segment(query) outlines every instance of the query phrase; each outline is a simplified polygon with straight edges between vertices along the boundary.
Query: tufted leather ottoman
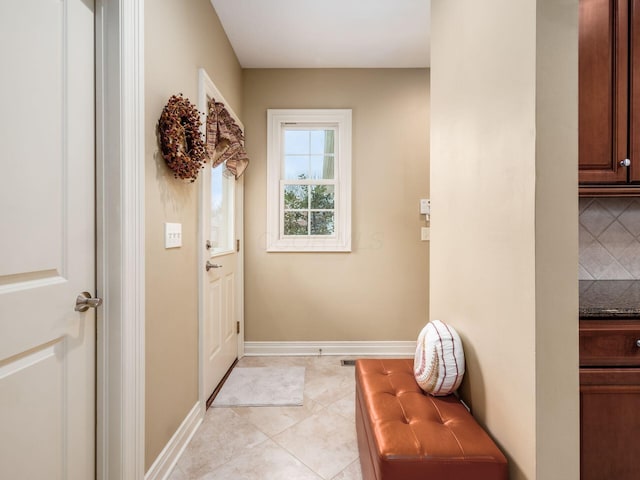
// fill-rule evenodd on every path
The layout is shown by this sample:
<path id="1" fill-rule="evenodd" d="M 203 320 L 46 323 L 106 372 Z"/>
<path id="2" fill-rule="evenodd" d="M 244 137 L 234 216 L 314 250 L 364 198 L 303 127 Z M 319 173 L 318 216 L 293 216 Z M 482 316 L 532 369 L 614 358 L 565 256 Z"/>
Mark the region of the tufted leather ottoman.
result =
<path id="1" fill-rule="evenodd" d="M 488 435 L 455 396 L 435 397 L 424 394 L 413 377 L 413 359 L 365 359 L 356 361 L 356 427 L 363 480 L 508 480 L 507 460 Z"/>

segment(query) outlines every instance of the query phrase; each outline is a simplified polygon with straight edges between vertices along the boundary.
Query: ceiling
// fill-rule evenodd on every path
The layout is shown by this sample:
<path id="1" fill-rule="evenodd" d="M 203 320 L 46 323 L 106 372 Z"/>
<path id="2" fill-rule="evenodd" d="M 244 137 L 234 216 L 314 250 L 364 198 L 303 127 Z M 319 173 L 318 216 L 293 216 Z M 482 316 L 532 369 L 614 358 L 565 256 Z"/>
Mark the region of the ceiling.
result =
<path id="1" fill-rule="evenodd" d="M 405 68 L 428 67 L 430 63 L 430 0 L 211 0 L 227 35 L 243 68 Z"/>

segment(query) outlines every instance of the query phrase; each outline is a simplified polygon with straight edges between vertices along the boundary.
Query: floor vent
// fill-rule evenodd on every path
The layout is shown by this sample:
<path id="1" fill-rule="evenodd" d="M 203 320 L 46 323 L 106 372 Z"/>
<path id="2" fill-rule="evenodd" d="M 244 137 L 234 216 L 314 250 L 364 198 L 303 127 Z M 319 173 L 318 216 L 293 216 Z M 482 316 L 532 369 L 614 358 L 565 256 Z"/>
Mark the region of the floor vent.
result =
<path id="1" fill-rule="evenodd" d="M 344 366 L 355 366 L 355 360 L 341 360 L 341 365 Z"/>

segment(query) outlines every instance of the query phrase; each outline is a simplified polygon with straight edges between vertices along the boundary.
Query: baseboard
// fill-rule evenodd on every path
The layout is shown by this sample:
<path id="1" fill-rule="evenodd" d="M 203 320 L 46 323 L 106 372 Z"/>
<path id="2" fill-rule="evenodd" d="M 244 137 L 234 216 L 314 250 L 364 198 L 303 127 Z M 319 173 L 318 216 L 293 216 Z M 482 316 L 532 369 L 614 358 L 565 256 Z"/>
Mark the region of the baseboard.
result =
<path id="1" fill-rule="evenodd" d="M 244 346 L 244 356 L 303 356 L 326 355 L 361 356 L 400 356 L 413 357 L 416 349 L 416 341 L 352 341 L 300 342 L 257 342 L 245 341 Z"/>
<path id="2" fill-rule="evenodd" d="M 154 462 L 145 475 L 144 480 L 166 480 L 170 475 L 177 462 L 194 434 L 201 423 L 203 419 L 203 412 L 200 402 L 197 402 L 159 455 Z"/>

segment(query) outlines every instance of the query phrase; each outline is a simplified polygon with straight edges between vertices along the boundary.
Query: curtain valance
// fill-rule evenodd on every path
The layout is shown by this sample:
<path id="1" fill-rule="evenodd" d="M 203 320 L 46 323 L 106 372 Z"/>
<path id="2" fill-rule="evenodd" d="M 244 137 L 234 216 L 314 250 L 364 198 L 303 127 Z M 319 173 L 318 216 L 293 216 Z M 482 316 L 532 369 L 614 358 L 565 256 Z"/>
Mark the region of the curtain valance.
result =
<path id="1" fill-rule="evenodd" d="M 208 103 L 208 108 L 206 126 L 206 146 L 208 158 L 212 162 L 212 166 L 215 167 L 226 162 L 226 168 L 238 179 L 244 172 L 248 165 L 249 161 L 244 145 L 244 135 L 242 130 L 230 114 L 223 103 L 215 101 L 212 97 Z"/>

